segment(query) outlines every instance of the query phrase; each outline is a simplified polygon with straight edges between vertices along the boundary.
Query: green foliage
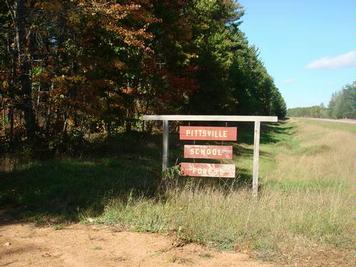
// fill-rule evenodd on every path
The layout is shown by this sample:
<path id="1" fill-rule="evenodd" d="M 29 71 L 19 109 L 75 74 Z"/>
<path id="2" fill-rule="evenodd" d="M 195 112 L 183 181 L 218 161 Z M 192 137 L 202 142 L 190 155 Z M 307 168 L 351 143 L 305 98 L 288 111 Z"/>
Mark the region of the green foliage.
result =
<path id="1" fill-rule="evenodd" d="M 10 121 L 5 126 L 5 134 L 12 140 L 17 136 L 18 140 L 27 138 L 30 129 L 40 140 L 56 139 L 81 132 L 82 137 L 100 132 L 109 135 L 119 132 L 124 126 L 128 131 L 136 127 L 135 123 L 143 113 L 218 114 L 253 114 L 285 116 L 286 107 L 282 97 L 259 57 L 257 48 L 250 46 L 246 37 L 239 29 L 244 9 L 234 0 L 154 1 L 137 0 L 120 3 L 105 1 L 56 1 L 21 1 L 25 16 L 16 16 L 16 20 L 11 19 L 18 11 L 15 1 L 7 1 L 8 5 L 2 5 L 0 9 L 0 20 L 2 27 L 0 34 L 0 74 L 1 78 L 0 91 L 5 112 Z M 16 33 L 20 26 L 24 29 L 20 39 Z M 17 57 L 21 51 L 26 51 L 26 57 Z M 26 83 L 20 81 L 19 77 L 27 77 Z M 18 52 L 18 42 L 22 50 Z M 26 123 L 21 120 L 22 113 Z"/>
<path id="2" fill-rule="evenodd" d="M 299 108 L 294 108 L 288 109 L 288 116 L 293 117 L 304 117 L 323 118 L 327 118 L 328 116 L 328 110 L 322 103 L 320 106 L 316 106 Z"/>
<path id="3" fill-rule="evenodd" d="M 333 95 L 329 103 L 329 113 L 330 117 L 339 119 L 344 118 L 355 119 L 356 115 L 356 82 L 352 83 L 354 84 L 347 85 L 340 91 L 334 94 Z"/>

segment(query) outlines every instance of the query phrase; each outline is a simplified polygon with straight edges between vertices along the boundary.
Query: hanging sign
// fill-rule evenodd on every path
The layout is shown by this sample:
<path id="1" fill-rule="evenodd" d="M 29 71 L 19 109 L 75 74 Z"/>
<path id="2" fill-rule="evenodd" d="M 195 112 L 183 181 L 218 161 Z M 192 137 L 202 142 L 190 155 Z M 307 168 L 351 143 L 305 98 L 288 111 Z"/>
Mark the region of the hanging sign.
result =
<path id="1" fill-rule="evenodd" d="M 202 177 L 213 177 L 220 178 L 218 177 L 231 178 L 235 178 L 235 165 L 233 164 L 219 164 L 197 163 L 181 163 L 180 166 L 180 170 L 181 170 L 180 174 L 183 176 Z"/>
<path id="2" fill-rule="evenodd" d="M 237 128 L 235 127 L 216 127 L 194 126 L 180 126 L 180 140 L 199 140 L 222 141 L 236 141 L 237 139 Z"/>
<path id="3" fill-rule="evenodd" d="M 232 159 L 233 157 L 233 150 L 232 146 L 220 146 L 200 145 L 184 145 L 184 158 L 203 159 Z"/>

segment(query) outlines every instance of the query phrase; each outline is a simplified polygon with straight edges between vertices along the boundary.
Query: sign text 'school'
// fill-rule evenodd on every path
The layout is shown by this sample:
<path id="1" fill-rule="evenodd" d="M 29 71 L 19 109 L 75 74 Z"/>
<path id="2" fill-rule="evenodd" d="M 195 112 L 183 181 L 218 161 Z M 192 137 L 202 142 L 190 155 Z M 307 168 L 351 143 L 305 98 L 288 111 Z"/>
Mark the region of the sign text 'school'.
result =
<path id="1" fill-rule="evenodd" d="M 200 145 L 184 145 L 184 158 L 203 159 L 232 159 L 233 155 L 233 150 L 232 146 L 220 146 Z"/>

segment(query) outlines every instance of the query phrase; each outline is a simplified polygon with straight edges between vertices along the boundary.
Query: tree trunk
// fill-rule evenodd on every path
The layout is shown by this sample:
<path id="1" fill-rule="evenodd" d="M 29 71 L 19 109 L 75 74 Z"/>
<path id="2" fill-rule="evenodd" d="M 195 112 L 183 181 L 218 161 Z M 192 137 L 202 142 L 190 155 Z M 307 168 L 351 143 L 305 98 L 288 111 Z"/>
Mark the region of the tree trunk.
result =
<path id="1" fill-rule="evenodd" d="M 9 111 L 10 128 L 10 144 L 13 144 L 14 134 L 14 109 L 12 106 Z"/>
<path id="2" fill-rule="evenodd" d="M 28 54 L 29 50 L 29 46 L 26 40 L 26 9 L 25 5 L 24 0 L 16 0 L 16 35 L 18 55 L 19 75 L 19 80 L 23 99 L 22 100 L 22 108 L 24 112 L 25 125 L 26 131 L 27 136 L 30 140 L 34 138 L 35 134 L 36 123 L 32 100 L 32 91 L 31 70 L 31 66 L 30 57 Z"/>

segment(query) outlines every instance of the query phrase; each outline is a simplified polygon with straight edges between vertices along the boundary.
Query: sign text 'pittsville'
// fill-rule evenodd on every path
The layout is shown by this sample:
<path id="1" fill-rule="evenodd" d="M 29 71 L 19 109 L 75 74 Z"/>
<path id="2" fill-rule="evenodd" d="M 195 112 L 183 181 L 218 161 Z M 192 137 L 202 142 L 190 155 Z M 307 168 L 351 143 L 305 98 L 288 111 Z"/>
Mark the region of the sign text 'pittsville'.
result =
<path id="1" fill-rule="evenodd" d="M 180 140 L 205 140 L 228 141 L 236 141 L 237 139 L 237 128 L 235 127 L 214 127 L 192 126 L 180 126 Z"/>

